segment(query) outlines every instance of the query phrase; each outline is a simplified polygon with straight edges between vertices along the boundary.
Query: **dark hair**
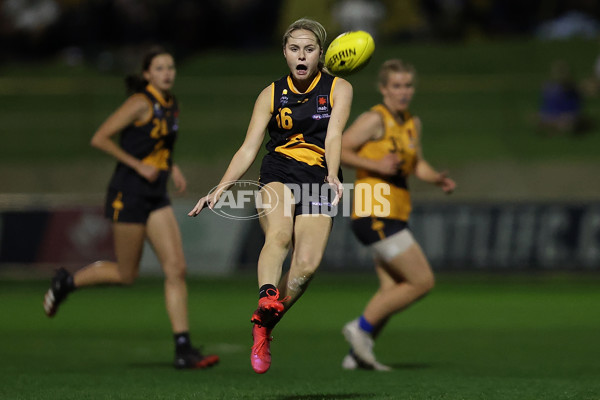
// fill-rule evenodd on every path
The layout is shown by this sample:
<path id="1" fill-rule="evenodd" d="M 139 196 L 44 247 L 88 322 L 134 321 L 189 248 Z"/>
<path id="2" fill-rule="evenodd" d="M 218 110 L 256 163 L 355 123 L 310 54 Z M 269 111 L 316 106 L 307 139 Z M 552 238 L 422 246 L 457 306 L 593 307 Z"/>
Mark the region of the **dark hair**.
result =
<path id="1" fill-rule="evenodd" d="M 141 73 L 136 74 L 131 74 L 125 77 L 125 81 L 126 89 L 128 95 L 142 91 L 143 91 L 148 84 L 148 82 Z M 154 46 L 147 51 L 144 56 L 142 60 L 142 67 L 141 72 L 149 71 L 148 70 L 154 58 L 159 55 L 166 54 L 172 54 L 164 48 L 160 46 Z"/>

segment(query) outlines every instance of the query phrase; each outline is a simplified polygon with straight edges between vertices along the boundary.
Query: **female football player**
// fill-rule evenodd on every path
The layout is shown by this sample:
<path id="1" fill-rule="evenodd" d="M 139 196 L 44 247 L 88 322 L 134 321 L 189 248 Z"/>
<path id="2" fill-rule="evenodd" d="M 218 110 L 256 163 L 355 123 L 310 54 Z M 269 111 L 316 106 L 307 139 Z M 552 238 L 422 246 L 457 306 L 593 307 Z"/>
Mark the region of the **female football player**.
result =
<path id="1" fill-rule="evenodd" d="M 116 261 L 98 261 L 79 270 L 72 276 L 64 269 L 58 270 L 45 297 L 44 308 L 47 315 L 52 317 L 70 292 L 78 288 L 102 284 L 133 284 L 138 274 L 144 242 L 147 237 L 162 266 L 165 276 L 165 290 L 166 306 L 175 340 L 175 367 L 179 369 L 202 368 L 218 363 L 219 358 L 215 355 L 204 356 L 190 343 L 185 275 L 186 268 L 180 232 L 167 191 L 167 179 L 172 176 L 176 189 L 182 193 L 186 188 L 186 181 L 181 171 L 172 161 L 172 153 L 178 130 L 178 104 L 171 92 L 175 77 L 175 64 L 172 55 L 162 49 L 155 49 L 146 55 L 143 61 L 142 77 L 129 77 L 126 82 L 131 95 L 112 115 L 108 117 L 92 137 L 90 144 L 116 158 L 118 162 L 109 185 L 106 199 L 105 214 L 112 221 Z M 120 132 L 120 145 L 111 139 Z"/>
<path id="2" fill-rule="evenodd" d="M 188 215 L 195 216 L 206 206 L 212 209 L 223 192 L 243 176 L 255 159 L 265 137 L 265 130 L 269 130 L 270 140 L 266 146 L 268 152 L 262 160 L 259 181 L 261 185 L 259 209 L 260 223 L 265 235 L 265 241 L 258 260 L 258 280 L 259 294 L 258 307 L 252 316 L 254 341 L 251 352 L 251 364 L 256 373 L 265 373 L 271 365 L 270 342 L 273 328 L 305 290 L 319 265 L 328 239 L 332 223 L 331 207 L 336 205 L 342 194 L 339 172 L 342 133 L 349 115 L 353 92 L 350 83 L 327 73 L 323 68 L 321 58 L 327 33 L 320 23 L 309 19 L 300 19 L 289 26 L 283 37 L 283 54 L 289 68 L 289 73 L 263 89 L 256 101 L 244 142 L 233 157 L 217 189 L 201 199 Z M 290 248 L 292 252 L 290 270 L 282 278 L 282 266 Z"/>
<path id="3" fill-rule="evenodd" d="M 424 158 L 421 146 L 421 120 L 409 112 L 409 106 L 415 92 L 415 69 L 411 65 L 398 60 L 388 60 L 382 66 L 379 73 L 379 89 L 383 98 L 382 102 L 361 115 L 356 120 L 343 135 L 341 160 L 344 165 L 356 168 L 355 194 L 353 203 L 352 228 L 357 239 L 372 249 L 380 287 L 368 303 L 360 317 L 344 326 L 343 333 L 352 349 L 342 362 L 345 369 L 361 367 L 385 371 L 390 368 L 376 361 L 373 351 L 373 341 L 391 316 L 401 311 L 430 291 L 434 285 L 434 276 L 425 255 L 409 230 L 408 225 L 411 203 L 407 182 L 409 175 L 413 174 L 421 180 L 437 185 L 446 193 L 451 193 L 455 188 L 455 182 L 444 173 L 437 172 Z M 359 186 L 369 190 L 357 190 Z"/>

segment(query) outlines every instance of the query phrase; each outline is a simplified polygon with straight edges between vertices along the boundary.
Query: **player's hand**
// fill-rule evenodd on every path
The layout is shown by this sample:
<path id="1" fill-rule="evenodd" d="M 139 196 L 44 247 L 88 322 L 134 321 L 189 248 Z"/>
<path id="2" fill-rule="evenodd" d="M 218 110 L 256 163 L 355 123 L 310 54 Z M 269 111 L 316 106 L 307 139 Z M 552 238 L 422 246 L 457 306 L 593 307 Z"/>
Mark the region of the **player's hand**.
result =
<path id="1" fill-rule="evenodd" d="M 207 207 L 212 210 L 222 194 L 225 189 L 220 187 L 216 190 L 210 193 L 206 196 L 202 198 L 198 201 L 196 205 L 188 214 L 188 216 L 194 217 L 198 215 L 205 207 Z"/>
<path id="2" fill-rule="evenodd" d="M 382 175 L 387 176 L 393 176 L 397 174 L 400 165 L 400 161 L 399 157 L 395 154 L 389 153 L 381 159 L 377 161 L 377 172 Z"/>
<path id="3" fill-rule="evenodd" d="M 199 200 L 195 206 L 188 214 L 188 216 L 193 217 L 197 216 L 207 204 L 207 201 L 209 196 L 205 196 Z"/>
<path id="4" fill-rule="evenodd" d="M 187 182 L 183 174 L 177 165 L 173 165 L 171 173 L 172 178 L 178 193 L 180 193 L 180 194 L 185 192 L 187 187 Z"/>
<path id="5" fill-rule="evenodd" d="M 442 188 L 442 189 L 446 194 L 450 194 L 454 191 L 456 187 L 456 183 L 450 178 L 448 176 L 448 171 L 443 171 L 445 172 L 441 172 L 435 182 L 436 185 Z"/>
<path id="6" fill-rule="evenodd" d="M 337 176 L 333 175 L 330 175 L 326 177 L 326 182 L 332 187 L 336 194 L 335 198 L 332 202 L 332 206 L 336 206 L 338 204 L 342 197 L 343 193 L 343 186 L 341 182 L 339 180 Z"/>
<path id="7" fill-rule="evenodd" d="M 151 165 L 140 163 L 138 167 L 136 168 L 136 172 L 148 181 L 152 183 L 153 182 L 155 182 L 158 178 L 159 174 L 159 170 L 155 167 Z"/>

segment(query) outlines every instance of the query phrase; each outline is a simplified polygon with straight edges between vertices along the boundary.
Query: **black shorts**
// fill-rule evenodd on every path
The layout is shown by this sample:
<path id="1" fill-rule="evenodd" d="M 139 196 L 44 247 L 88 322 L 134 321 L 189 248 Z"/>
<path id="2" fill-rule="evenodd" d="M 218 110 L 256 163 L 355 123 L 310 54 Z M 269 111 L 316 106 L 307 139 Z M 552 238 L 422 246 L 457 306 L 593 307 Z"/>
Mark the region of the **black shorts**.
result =
<path id="1" fill-rule="evenodd" d="M 122 192 L 109 187 L 106 199 L 105 208 L 105 217 L 115 222 L 138 223 L 145 224 L 151 212 L 170 205 L 170 200 L 167 195 L 154 197 L 144 196 L 131 193 Z"/>
<path id="2" fill-rule="evenodd" d="M 364 217 L 352 220 L 352 230 L 359 241 L 365 245 L 370 245 L 386 238 L 407 228 L 409 224 L 405 221 L 394 219 L 371 217 Z"/>
<path id="3" fill-rule="evenodd" d="M 337 211 L 331 204 L 335 197 L 335 191 L 326 181 L 327 169 L 317 166 L 311 166 L 293 159 L 290 159 L 283 156 L 269 154 L 264 157 L 261 167 L 259 182 L 263 186 L 272 182 L 280 182 L 289 187 L 294 195 L 295 210 L 294 211 L 294 217 L 303 214 L 323 214 L 333 217 Z"/>

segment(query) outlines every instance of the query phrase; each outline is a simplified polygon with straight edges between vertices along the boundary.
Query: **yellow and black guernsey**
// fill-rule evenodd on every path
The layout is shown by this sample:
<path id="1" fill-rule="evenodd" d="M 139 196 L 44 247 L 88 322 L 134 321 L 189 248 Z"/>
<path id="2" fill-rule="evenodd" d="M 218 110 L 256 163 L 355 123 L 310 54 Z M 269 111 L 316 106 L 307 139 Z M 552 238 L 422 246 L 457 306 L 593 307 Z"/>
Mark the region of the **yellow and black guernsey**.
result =
<path id="1" fill-rule="evenodd" d="M 356 175 L 353 213 L 352 218 L 371 217 L 378 217 L 395 220 L 408 221 L 411 209 L 411 201 L 407 181 L 408 176 L 413 173 L 417 162 L 416 141 L 417 133 L 412 115 L 407 110 L 396 117 L 385 105 L 379 104 L 370 109 L 380 114 L 384 127 L 384 133 L 381 139 L 365 143 L 358 151 L 358 155 L 362 157 L 377 160 L 390 153 L 396 154 L 400 161 L 400 168 L 395 176 L 382 176 L 363 169 L 357 169 Z"/>
<path id="2" fill-rule="evenodd" d="M 260 173 L 260 181 L 264 184 L 274 181 L 285 183 L 323 183 L 327 174 L 327 167 L 325 157 L 325 141 L 327 129 L 333 106 L 332 95 L 338 78 L 323 72 L 319 72 L 305 93 L 295 89 L 291 76 L 286 76 L 276 81 L 271 84 L 271 110 L 272 116 L 267 127 L 270 137 L 266 147 L 268 153 L 263 160 Z"/>
<path id="3" fill-rule="evenodd" d="M 149 182 L 130 167 L 120 162 L 117 165 L 109 185 L 110 189 L 120 192 L 152 197 L 166 196 L 167 190 L 167 184 L 172 164 L 172 154 L 178 130 L 178 117 L 179 111 L 176 99 L 172 95 L 165 99 L 160 92 L 149 84 L 143 91 L 133 96 L 142 96 L 148 103 L 152 110 L 151 116 L 146 121 L 139 121 L 128 126 L 120 134 L 120 146 L 128 153 L 139 159 L 144 163 L 154 166 L 160 170 L 158 180 Z"/>

